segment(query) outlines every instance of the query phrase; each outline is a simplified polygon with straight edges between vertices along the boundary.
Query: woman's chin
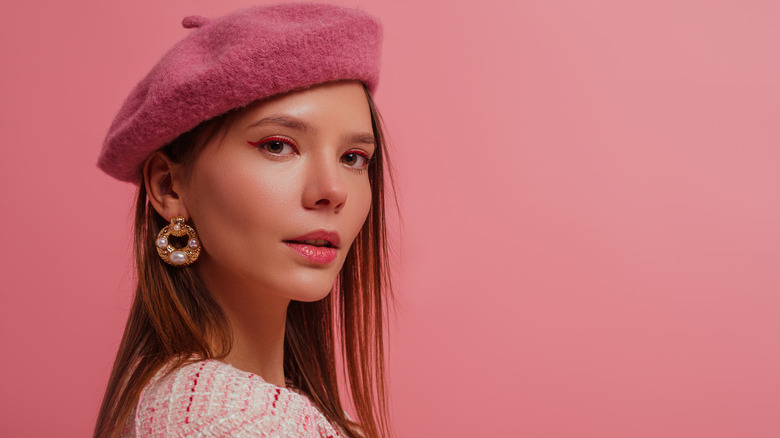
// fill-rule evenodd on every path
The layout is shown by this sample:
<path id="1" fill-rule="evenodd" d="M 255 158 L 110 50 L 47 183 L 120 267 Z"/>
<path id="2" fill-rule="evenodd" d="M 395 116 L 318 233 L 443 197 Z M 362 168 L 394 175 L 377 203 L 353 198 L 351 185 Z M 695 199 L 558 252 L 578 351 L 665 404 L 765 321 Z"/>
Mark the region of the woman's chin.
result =
<path id="1" fill-rule="evenodd" d="M 315 302 L 323 299 L 327 297 L 331 291 L 331 289 L 329 289 L 323 293 L 315 293 L 301 294 L 292 299 L 295 301 L 304 302 Z"/>
<path id="2" fill-rule="evenodd" d="M 312 285 L 312 286 L 298 291 L 292 299 L 296 301 L 307 302 L 313 302 L 321 300 L 327 297 L 334 289 L 334 280 L 326 284 L 318 285 Z"/>
<path id="3" fill-rule="evenodd" d="M 287 284 L 285 290 L 280 290 L 284 297 L 294 301 L 307 302 L 315 302 L 327 297 L 334 288 L 335 278 L 331 276 L 327 276 L 327 278 L 308 278 L 293 280 Z"/>

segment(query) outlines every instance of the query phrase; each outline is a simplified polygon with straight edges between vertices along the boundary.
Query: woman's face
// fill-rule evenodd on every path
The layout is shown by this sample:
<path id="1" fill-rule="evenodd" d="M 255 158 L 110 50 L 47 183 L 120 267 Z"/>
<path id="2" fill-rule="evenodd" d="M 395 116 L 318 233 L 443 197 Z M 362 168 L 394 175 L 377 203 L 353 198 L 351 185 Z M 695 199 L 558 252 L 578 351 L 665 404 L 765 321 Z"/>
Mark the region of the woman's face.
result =
<path id="1" fill-rule="evenodd" d="M 322 299 L 330 291 L 350 247 L 367 217 L 372 202 L 367 167 L 376 147 L 369 108 L 363 86 L 355 81 L 322 85 L 277 97 L 251 105 L 239 112 L 229 125 L 224 137 L 218 132 L 193 163 L 191 179 L 173 184 L 200 237 L 204 251 L 194 266 L 215 293 L 243 294 L 247 291 L 303 301 Z"/>

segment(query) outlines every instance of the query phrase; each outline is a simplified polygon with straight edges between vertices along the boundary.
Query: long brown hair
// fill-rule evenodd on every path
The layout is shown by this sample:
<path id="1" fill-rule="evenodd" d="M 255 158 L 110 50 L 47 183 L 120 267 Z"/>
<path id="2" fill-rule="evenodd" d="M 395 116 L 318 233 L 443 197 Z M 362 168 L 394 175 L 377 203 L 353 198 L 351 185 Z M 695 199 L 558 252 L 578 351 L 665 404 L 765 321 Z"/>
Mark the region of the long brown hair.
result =
<path id="1" fill-rule="evenodd" d="M 385 349 L 384 336 L 388 304 L 392 297 L 390 285 L 385 217 L 385 173 L 390 171 L 381 118 L 370 95 L 366 90 L 377 147 L 368 170 L 372 194 L 372 204 L 367 219 L 349 251 L 332 291 L 326 298 L 315 302 L 292 301 L 288 308 L 284 344 L 284 372 L 287 379 L 309 397 L 330 421 L 342 428 L 348 436 L 380 437 L 390 435 L 387 389 L 385 379 Z M 139 186 L 135 212 L 134 242 L 137 276 L 136 292 L 98 417 L 94 433 L 95 438 L 117 436 L 131 413 L 143 388 L 158 370 L 171 362 L 176 369 L 193 356 L 205 359 L 225 357 L 231 349 L 232 338 L 227 317 L 193 269 L 171 267 L 160 259 L 154 246 L 157 234 L 167 223 L 151 206 L 143 182 Z M 232 117 L 229 113 L 203 124 L 173 141 L 164 150 L 171 158 L 187 166 L 202 148 Z M 341 355 L 350 400 L 357 417 L 352 421 L 346 415 L 339 392 L 337 354 Z"/>

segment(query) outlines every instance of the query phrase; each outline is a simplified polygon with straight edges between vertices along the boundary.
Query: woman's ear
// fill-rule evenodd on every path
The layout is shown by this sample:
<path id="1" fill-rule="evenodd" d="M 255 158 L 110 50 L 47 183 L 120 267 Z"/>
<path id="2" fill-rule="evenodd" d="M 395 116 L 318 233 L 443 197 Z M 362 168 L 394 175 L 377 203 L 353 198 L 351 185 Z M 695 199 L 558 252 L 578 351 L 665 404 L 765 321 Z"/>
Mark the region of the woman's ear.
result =
<path id="1" fill-rule="evenodd" d="M 176 216 L 181 216 L 188 220 L 189 215 L 185 205 L 177 192 L 175 191 L 173 181 L 175 181 L 181 168 L 180 164 L 173 162 L 167 155 L 160 151 L 156 151 L 144 162 L 143 173 L 145 187 L 147 195 L 154 209 L 167 221 Z"/>

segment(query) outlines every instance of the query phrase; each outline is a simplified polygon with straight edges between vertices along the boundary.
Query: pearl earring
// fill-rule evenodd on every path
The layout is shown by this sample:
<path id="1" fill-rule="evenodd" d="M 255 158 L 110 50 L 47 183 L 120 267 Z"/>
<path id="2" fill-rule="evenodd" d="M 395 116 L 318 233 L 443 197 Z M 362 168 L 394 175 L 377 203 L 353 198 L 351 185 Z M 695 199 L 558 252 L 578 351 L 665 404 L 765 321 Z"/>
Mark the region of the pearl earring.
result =
<path id="1" fill-rule="evenodd" d="M 179 216 L 171 218 L 170 225 L 165 226 L 158 234 L 155 244 L 159 256 L 167 263 L 174 266 L 181 267 L 187 266 L 193 263 L 198 257 L 200 253 L 200 244 L 195 231 L 192 227 L 186 225 L 184 217 Z M 186 235 L 189 237 L 187 245 L 181 248 L 176 248 L 172 246 L 168 239 L 170 235 L 178 237 Z"/>

